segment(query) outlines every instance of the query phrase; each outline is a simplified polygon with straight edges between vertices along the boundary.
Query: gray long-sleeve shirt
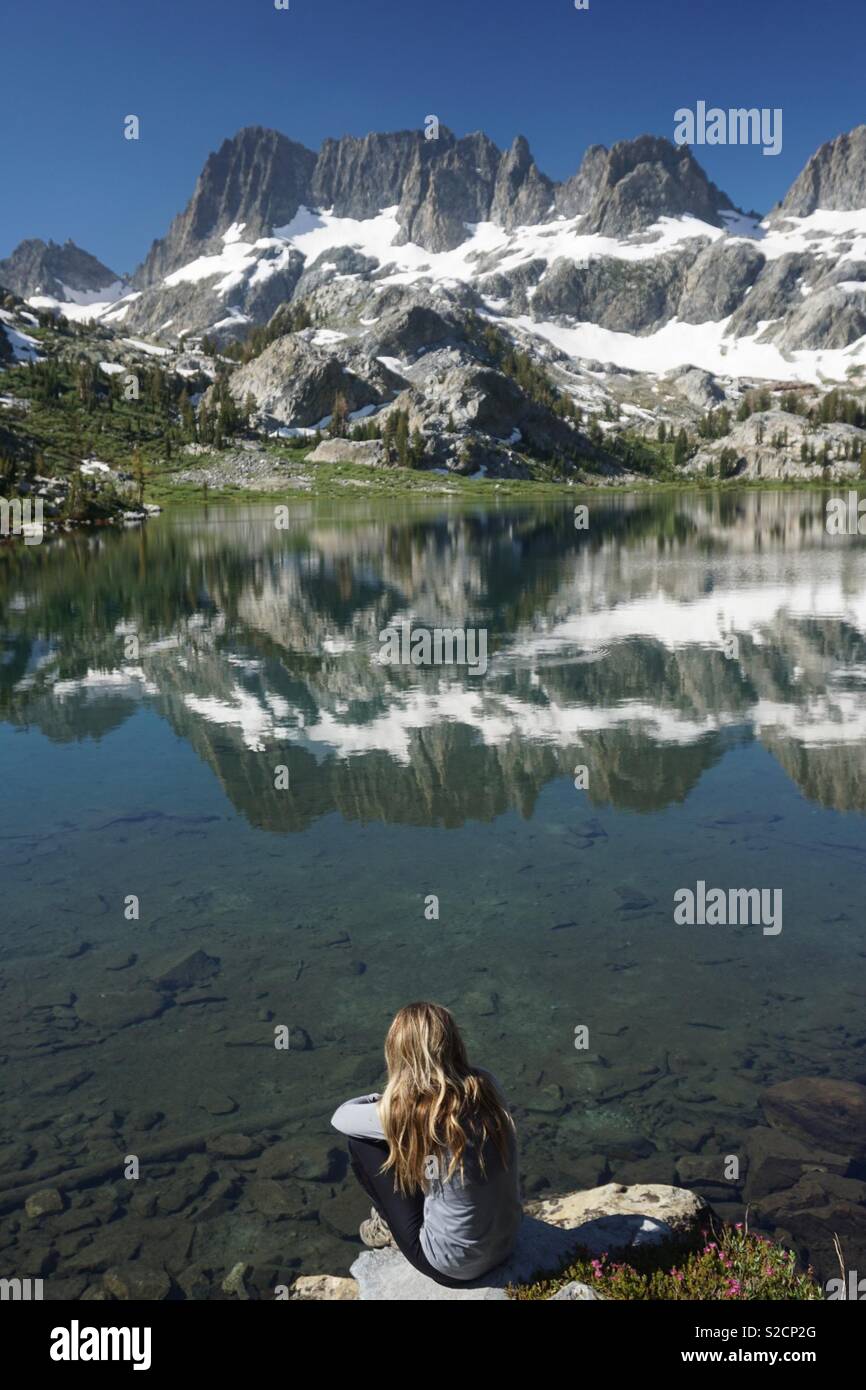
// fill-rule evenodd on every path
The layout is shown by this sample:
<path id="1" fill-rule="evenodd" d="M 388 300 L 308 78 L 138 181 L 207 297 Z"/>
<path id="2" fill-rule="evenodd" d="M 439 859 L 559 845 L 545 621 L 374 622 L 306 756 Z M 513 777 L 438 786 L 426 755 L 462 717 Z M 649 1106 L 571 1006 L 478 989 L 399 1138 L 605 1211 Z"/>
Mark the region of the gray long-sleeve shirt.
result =
<path id="1" fill-rule="evenodd" d="M 485 1170 L 482 1174 L 476 1147 L 468 1142 L 464 1155 L 464 1177 L 457 1172 L 447 1181 L 432 1173 L 425 1184 L 423 1225 L 419 1237 L 425 1256 L 437 1271 L 453 1278 L 469 1280 L 480 1276 L 506 1259 L 513 1248 L 522 1217 L 519 1183 L 517 1147 L 513 1131 L 509 1130 L 507 1167 L 503 1164 L 496 1145 L 488 1141 L 484 1150 Z M 351 1137 L 381 1140 L 385 1138 L 379 1115 L 380 1094 L 374 1093 L 347 1101 L 339 1107 L 330 1121 L 335 1129 Z"/>

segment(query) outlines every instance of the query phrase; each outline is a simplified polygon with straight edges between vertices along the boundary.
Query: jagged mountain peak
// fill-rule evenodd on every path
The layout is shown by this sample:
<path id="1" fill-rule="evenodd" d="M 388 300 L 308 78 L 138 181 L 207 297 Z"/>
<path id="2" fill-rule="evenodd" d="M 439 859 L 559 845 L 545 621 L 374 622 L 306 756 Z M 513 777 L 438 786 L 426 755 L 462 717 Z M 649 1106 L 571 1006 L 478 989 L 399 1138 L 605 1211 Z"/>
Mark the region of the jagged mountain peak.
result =
<path id="1" fill-rule="evenodd" d="M 589 146 L 576 173 L 558 186 L 556 193 L 557 210 L 563 215 L 570 218 L 587 212 L 603 180 L 607 167 L 610 152 L 605 146 L 598 144 Z"/>
<path id="2" fill-rule="evenodd" d="M 596 153 L 593 166 L 597 184 L 587 211 L 587 230 L 614 236 L 626 236 L 650 226 L 663 216 L 675 217 L 691 215 L 712 225 L 722 225 L 721 212 L 736 212 L 733 202 L 711 182 L 687 146 L 678 146 L 665 137 L 644 134 L 634 139 L 617 142 L 602 160 Z"/>
<path id="3" fill-rule="evenodd" d="M 91 254 L 79 247 L 70 239 L 61 245 L 51 240 L 47 242 L 37 238 L 23 240 L 6 259 L 0 261 L 0 283 L 21 297 L 44 296 L 67 302 L 81 296 L 88 296 L 118 283 L 121 277 Z"/>
<path id="4" fill-rule="evenodd" d="M 861 124 L 849 132 L 843 133 L 825 143 L 813 154 L 779 206 L 774 211 L 774 215 L 806 217 L 819 209 L 845 211 L 866 208 L 866 125 Z"/>
<path id="5" fill-rule="evenodd" d="M 574 356 L 590 355 L 656 369 L 655 335 L 666 365 L 689 360 L 718 371 L 731 364 L 738 339 L 759 336 L 748 359 L 777 379 L 799 371 L 784 355 L 796 351 L 831 355 L 815 365 L 836 372 L 851 364 L 835 357 L 866 337 L 866 267 L 841 261 L 850 246 L 842 232 L 822 238 L 819 257 L 784 222 L 762 227 L 741 213 L 707 176 L 691 149 L 654 134 L 588 148 L 574 176 L 557 185 L 538 169 L 526 136 L 518 133 L 503 150 L 482 131 L 458 136 L 446 127 L 368 133 L 326 140 L 317 154 L 274 130 L 252 125 L 239 131 L 208 156 L 190 201 L 140 270 L 139 293 L 105 305 L 104 323 L 142 334 L 212 334 L 220 341 L 244 336 L 288 303 L 303 301 L 317 347 L 339 353 L 336 344 L 359 339 L 381 318 L 393 293 L 455 295 L 461 310 L 488 312 Z M 808 188 L 807 208 L 832 197 L 858 205 L 857 177 L 866 170 L 866 126 L 821 148 L 799 182 Z M 386 359 L 403 360 L 399 342 L 383 349 Z M 700 343 L 689 329 L 702 326 Z"/>
<path id="6" fill-rule="evenodd" d="M 322 144 L 311 179 L 310 200 L 314 206 L 331 209 L 335 215 L 362 219 L 374 216 L 384 207 L 395 206 L 401 202 L 406 181 L 418 161 L 430 158 L 429 149 L 434 146 L 438 151 L 453 148 L 456 139 L 446 127 L 440 127 L 438 140 L 426 141 L 422 131 L 406 130 L 387 133 L 370 133 L 362 137 L 347 135 L 336 139 L 328 138 Z"/>
<path id="7" fill-rule="evenodd" d="M 134 278 L 139 287 L 153 284 L 179 266 L 199 256 L 206 245 L 234 227 L 243 227 L 246 239 L 253 240 L 292 220 L 308 193 L 317 158 L 314 152 L 274 130 L 257 126 L 244 127 L 208 156 L 186 209 L 175 218 L 165 239 L 156 242 Z"/>
<path id="8" fill-rule="evenodd" d="M 469 226 L 489 220 L 507 229 L 546 222 L 556 210 L 568 216 L 586 214 L 586 230 L 624 237 L 647 227 L 663 216 L 691 215 L 720 226 L 720 211 L 734 208 L 730 200 L 711 183 L 689 150 L 653 135 L 589 149 L 575 177 L 558 186 L 537 168 L 526 136 L 518 133 L 504 152 L 482 131 L 458 137 L 445 126 L 439 126 L 433 139 L 426 128 L 326 138 L 317 154 L 277 131 L 250 125 L 224 141 L 206 160 L 187 208 L 175 219 L 165 239 L 155 243 L 135 279 L 139 287 L 149 286 L 215 247 L 230 228 L 243 229 L 243 241 L 252 241 L 290 223 L 302 206 L 326 210 L 339 217 L 364 220 L 377 216 L 384 208 L 398 207 L 397 245 L 413 242 L 432 252 L 451 251 L 467 239 Z"/>

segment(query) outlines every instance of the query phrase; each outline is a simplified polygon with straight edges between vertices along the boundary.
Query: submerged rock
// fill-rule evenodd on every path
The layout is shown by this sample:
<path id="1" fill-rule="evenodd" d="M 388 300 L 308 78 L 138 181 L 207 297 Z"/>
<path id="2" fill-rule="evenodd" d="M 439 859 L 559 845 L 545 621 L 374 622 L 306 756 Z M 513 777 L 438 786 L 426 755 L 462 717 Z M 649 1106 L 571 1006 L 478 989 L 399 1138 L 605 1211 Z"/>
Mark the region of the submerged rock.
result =
<path id="1" fill-rule="evenodd" d="M 245 1286 L 245 1278 L 248 1266 L 242 1262 L 237 1262 L 221 1284 L 221 1288 L 224 1293 L 237 1296 L 240 1300 L 249 1300 L 249 1295 Z"/>
<path id="2" fill-rule="evenodd" d="M 261 1144 L 244 1134 L 224 1134 L 207 1139 L 206 1148 L 208 1153 L 218 1157 L 241 1159 L 252 1158 L 261 1153 Z"/>
<path id="3" fill-rule="evenodd" d="M 168 1298 L 171 1288 L 171 1279 L 164 1270 L 149 1269 L 136 1264 L 125 1268 L 114 1268 L 107 1270 L 103 1276 L 103 1287 L 113 1298 L 124 1301 L 161 1301 Z"/>
<path id="4" fill-rule="evenodd" d="M 797 1184 L 776 1195 L 760 1199 L 751 1208 L 753 1216 L 763 1227 L 773 1230 L 775 1237 L 785 1244 L 794 1246 L 802 1261 L 814 1267 L 820 1279 L 825 1280 L 837 1273 L 839 1265 L 836 1242 L 840 1235 L 847 1269 L 859 1269 L 866 1255 L 866 1183 L 832 1174 L 814 1172 L 803 1176 Z"/>
<path id="5" fill-rule="evenodd" d="M 57 1189 L 45 1188 L 29 1196 L 25 1203 L 25 1210 L 27 1215 L 32 1218 L 38 1218 L 46 1215 L 63 1211 L 64 1205 L 62 1195 Z"/>
<path id="6" fill-rule="evenodd" d="M 860 1160 L 866 1160 L 866 1086 L 853 1082 L 824 1077 L 798 1077 L 771 1087 L 760 1096 L 760 1103 L 770 1125 L 807 1144 L 813 1144 L 836 1153 L 850 1154 Z"/>
<path id="7" fill-rule="evenodd" d="M 357 1240 L 360 1224 L 369 1214 L 369 1200 L 356 1184 L 337 1190 L 334 1196 L 322 1202 L 319 1208 L 319 1220 L 336 1236 L 341 1239 Z"/>
<path id="8" fill-rule="evenodd" d="M 238 1108 L 237 1102 L 230 1095 L 214 1091 L 208 1091 L 203 1094 L 200 1101 L 201 1108 L 211 1115 L 222 1115 L 234 1113 Z"/>
<path id="9" fill-rule="evenodd" d="M 851 1158 L 847 1155 L 833 1153 L 814 1144 L 807 1144 L 781 1131 L 757 1125 L 748 1132 L 747 1141 L 749 1159 L 748 1174 L 744 1191 L 745 1200 L 751 1202 L 794 1186 L 809 1172 L 825 1172 L 845 1177 L 851 1167 Z"/>
<path id="10" fill-rule="evenodd" d="M 212 957 L 200 949 L 187 955 L 163 972 L 155 981 L 156 988 L 165 992 L 174 992 L 187 989 L 206 982 L 219 972 L 221 963 L 219 957 Z"/>
<path id="11" fill-rule="evenodd" d="M 270 1219 L 278 1220 L 297 1214 L 298 1202 L 293 1200 L 292 1189 L 273 1179 L 258 1179 L 248 1184 L 245 1190 L 255 1209 L 262 1215 Z"/>
<path id="12" fill-rule="evenodd" d="M 82 1021 L 105 1031 L 113 1032 L 158 1016 L 168 1007 L 169 1003 L 163 994 L 147 987 L 125 991 L 110 991 L 92 994 L 77 1000 L 75 1007 L 78 1015 Z"/>

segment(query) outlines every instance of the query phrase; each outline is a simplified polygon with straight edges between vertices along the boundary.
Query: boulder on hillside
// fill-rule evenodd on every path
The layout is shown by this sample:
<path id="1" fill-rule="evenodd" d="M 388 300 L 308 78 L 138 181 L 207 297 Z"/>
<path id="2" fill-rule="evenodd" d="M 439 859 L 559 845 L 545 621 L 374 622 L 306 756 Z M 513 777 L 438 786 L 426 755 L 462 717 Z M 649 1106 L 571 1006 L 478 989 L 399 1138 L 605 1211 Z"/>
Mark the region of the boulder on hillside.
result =
<path id="1" fill-rule="evenodd" d="M 329 352 L 319 349 L 298 333 L 275 339 L 260 355 L 238 369 L 230 378 L 230 389 L 235 400 L 243 405 L 250 395 L 255 399 L 260 423 L 266 428 L 287 427 L 313 427 L 330 418 L 336 397 L 342 396 L 350 412 L 370 405 L 382 403 L 380 391 L 372 382 L 363 380 Z"/>
<path id="2" fill-rule="evenodd" d="M 357 441 L 345 439 L 324 440 L 308 457 L 308 461 L 314 463 L 350 463 L 374 466 L 384 466 L 385 461 L 383 443 L 378 440 Z"/>
<path id="3" fill-rule="evenodd" d="M 725 394 L 713 375 L 707 371 L 691 366 L 667 374 L 678 393 L 697 409 L 705 411 L 715 408 L 725 400 Z"/>
<path id="4" fill-rule="evenodd" d="M 382 316 L 368 336 L 366 351 L 376 357 L 410 358 L 423 351 L 453 345 L 463 340 L 465 336 L 459 325 L 448 320 L 428 303 L 420 300 L 403 304 Z"/>

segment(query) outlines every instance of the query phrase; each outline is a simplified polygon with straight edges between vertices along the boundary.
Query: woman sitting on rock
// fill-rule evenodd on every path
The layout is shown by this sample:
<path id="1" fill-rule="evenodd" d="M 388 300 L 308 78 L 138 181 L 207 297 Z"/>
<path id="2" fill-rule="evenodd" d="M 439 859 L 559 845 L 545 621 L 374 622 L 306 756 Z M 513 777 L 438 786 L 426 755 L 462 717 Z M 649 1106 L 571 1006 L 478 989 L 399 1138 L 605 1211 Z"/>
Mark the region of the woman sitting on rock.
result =
<path id="1" fill-rule="evenodd" d="M 384 1041 L 388 1080 L 385 1091 L 346 1101 L 334 1114 L 331 1125 L 348 1136 L 353 1171 L 373 1203 L 371 1218 L 360 1225 L 361 1239 L 370 1247 L 394 1243 L 414 1268 L 445 1287 L 455 1287 L 483 1275 L 506 1259 L 513 1249 L 522 1215 L 514 1125 L 494 1076 L 469 1064 L 463 1041 L 451 1012 L 437 1004 L 413 1003 L 399 1010 Z"/>

